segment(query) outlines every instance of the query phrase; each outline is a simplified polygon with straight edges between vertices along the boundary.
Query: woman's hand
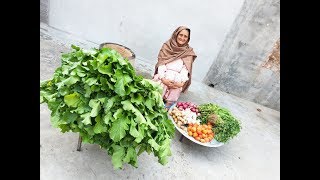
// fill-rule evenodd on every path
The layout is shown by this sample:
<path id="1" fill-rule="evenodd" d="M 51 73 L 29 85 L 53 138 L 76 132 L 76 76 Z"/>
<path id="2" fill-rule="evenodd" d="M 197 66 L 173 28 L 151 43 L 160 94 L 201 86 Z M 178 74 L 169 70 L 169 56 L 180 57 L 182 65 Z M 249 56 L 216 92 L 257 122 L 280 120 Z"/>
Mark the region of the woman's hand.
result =
<path id="1" fill-rule="evenodd" d="M 163 84 L 164 84 L 169 87 L 171 87 L 173 83 L 173 81 L 163 78 L 161 80 Z"/>
<path id="2" fill-rule="evenodd" d="M 172 88 L 174 89 L 183 87 L 184 83 L 183 82 L 179 83 L 177 82 L 173 82 Z"/>
<path id="3" fill-rule="evenodd" d="M 168 86 L 168 88 L 172 89 L 176 89 L 182 87 L 183 87 L 184 83 L 184 82 L 179 83 L 177 82 L 172 81 L 164 78 L 161 79 L 161 80 L 163 84 L 166 84 L 164 85 Z"/>

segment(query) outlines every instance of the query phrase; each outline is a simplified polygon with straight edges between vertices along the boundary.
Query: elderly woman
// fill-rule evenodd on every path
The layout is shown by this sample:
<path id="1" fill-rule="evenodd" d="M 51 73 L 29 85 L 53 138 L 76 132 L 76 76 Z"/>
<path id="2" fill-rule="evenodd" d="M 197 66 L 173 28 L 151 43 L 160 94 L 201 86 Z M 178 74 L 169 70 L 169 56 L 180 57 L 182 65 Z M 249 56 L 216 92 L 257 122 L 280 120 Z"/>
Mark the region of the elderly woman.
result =
<path id="1" fill-rule="evenodd" d="M 190 29 L 183 26 L 179 26 L 173 33 L 170 39 L 164 43 L 158 55 L 158 61 L 155 67 L 155 72 L 152 80 L 159 82 L 163 88 L 163 92 L 162 96 L 166 106 L 168 108 L 175 102 L 177 101 L 179 97 L 181 92 L 185 93 L 190 85 L 191 84 L 192 70 L 192 65 L 197 56 L 195 54 L 193 50 L 189 45 L 190 37 Z"/>

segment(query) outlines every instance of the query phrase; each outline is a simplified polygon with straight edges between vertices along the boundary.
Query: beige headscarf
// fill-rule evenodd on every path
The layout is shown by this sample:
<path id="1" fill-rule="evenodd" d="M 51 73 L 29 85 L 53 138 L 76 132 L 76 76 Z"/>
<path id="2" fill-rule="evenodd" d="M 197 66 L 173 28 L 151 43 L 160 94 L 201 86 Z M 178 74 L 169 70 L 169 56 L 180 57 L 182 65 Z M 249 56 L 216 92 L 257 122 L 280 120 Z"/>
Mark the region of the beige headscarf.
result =
<path id="1" fill-rule="evenodd" d="M 193 50 L 194 49 L 189 46 L 190 34 L 191 34 L 190 29 L 184 26 L 179 26 L 173 33 L 170 39 L 164 43 L 158 55 L 158 61 L 156 65 L 155 66 L 155 75 L 159 66 L 162 65 L 166 64 L 178 59 L 182 59 L 189 72 L 188 76 L 189 80 L 185 83 L 183 87 L 182 92 L 184 92 L 187 90 L 191 83 L 192 71 L 192 65 L 197 56 L 195 54 Z M 188 30 L 189 32 L 189 38 L 187 42 L 182 46 L 178 46 L 178 44 L 176 40 L 179 33 L 179 32 L 183 30 Z"/>

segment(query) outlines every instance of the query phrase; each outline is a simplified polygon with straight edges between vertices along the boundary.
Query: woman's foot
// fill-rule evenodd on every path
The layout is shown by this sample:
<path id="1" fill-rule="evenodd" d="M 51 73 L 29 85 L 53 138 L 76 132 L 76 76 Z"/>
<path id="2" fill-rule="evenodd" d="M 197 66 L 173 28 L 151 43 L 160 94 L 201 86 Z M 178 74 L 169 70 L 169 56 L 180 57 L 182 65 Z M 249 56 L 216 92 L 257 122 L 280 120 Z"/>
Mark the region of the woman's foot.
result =
<path id="1" fill-rule="evenodd" d="M 167 111 L 168 111 L 175 102 L 173 101 L 166 101 L 165 103 L 165 107 Z"/>

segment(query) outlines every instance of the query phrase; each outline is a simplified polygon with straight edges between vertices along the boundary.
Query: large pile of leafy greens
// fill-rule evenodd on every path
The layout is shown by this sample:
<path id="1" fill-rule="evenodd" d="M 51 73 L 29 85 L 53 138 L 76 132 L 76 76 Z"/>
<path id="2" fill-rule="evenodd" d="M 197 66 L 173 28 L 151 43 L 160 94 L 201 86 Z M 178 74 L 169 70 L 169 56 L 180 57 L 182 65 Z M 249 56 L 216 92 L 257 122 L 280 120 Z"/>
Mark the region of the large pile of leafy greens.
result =
<path id="1" fill-rule="evenodd" d="M 207 104 L 202 104 L 198 106 L 199 112 L 202 114 L 197 118 L 200 119 L 202 123 L 207 123 L 208 117 L 213 114 L 215 114 L 217 118 L 214 124 L 212 129 L 215 135 L 214 134 L 214 139 L 218 140 L 217 141 L 225 143 L 236 136 L 240 131 L 241 128 L 240 121 L 234 117 L 228 109 L 220 107 L 219 105 L 210 103 L 205 103 Z"/>
<path id="2" fill-rule="evenodd" d="M 52 79 L 40 82 L 40 103 L 47 103 L 48 107 L 51 111 L 51 123 L 53 127 L 60 128 L 62 132 L 78 132 L 82 138 L 83 142 L 97 144 L 106 150 L 108 154 L 112 156 L 112 162 L 115 169 L 122 168 L 123 163 L 127 163 L 137 167 L 137 157 L 145 150 L 149 155 L 152 151 L 158 159 L 159 163 L 163 165 L 168 162 L 167 158 L 171 155 L 170 144 L 174 134 L 174 126 L 167 116 L 167 113 L 164 108 L 161 93 L 162 89 L 158 84 L 141 76 L 136 75 L 135 71 L 131 64 L 118 53 L 114 50 L 106 48 L 85 50 L 73 45 L 71 46 L 73 51 L 61 55 L 61 66 L 56 69 Z"/>

